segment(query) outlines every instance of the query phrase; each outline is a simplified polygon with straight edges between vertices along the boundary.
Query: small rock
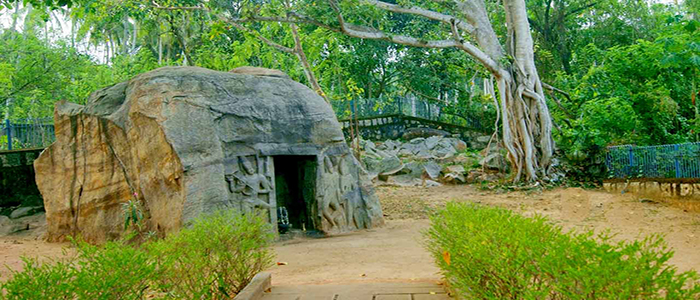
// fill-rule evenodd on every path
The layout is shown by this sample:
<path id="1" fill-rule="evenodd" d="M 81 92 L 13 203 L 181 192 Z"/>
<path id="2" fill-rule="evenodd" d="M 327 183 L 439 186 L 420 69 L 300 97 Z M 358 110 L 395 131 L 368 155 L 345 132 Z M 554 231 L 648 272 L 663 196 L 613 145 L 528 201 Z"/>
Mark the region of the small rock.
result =
<path id="1" fill-rule="evenodd" d="M 423 166 L 427 175 L 432 179 L 434 180 L 438 179 L 440 174 L 442 170 L 442 167 L 438 164 L 436 162 L 430 161 Z"/>
<path id="2" fill-rule="evenodd" d="M 507 167 L 507 162 L 504 156 L 501 154 L 497 152 L 493 152 L 488 155 L 483 159 L 480 162 L 481 165 L 487 168 L 501 171 L 505 171 Z"/>
<path id="3" fill-rule="evenodd" d="M 423 173 L 423 165 L 417 162 L 413 161 L 404 164 L 404 168 L 402 169 L 402 173 L 411 175 L 412 177 L 416 178 L 420 178 L 422 173 Z"/>
<path id="4" fill-rule="evenodd" d="M 379 164 L 379 168 L 378 173 L 381 175 L 392 175 L 399 172 L 400 171 L 404 168 L 404 165 L 398 157 L 394 156 L 390 157 L 388 157 L 383 159 Z"/>
<path id="5" fill-rule="evenodd" d="M 438 144 L 442 139 L 442 137 L 440 136 L 432 136 L 425 139 L 425 141 L 426 149 L 431 150 L 437 146 Z"/>
<path id="6" fill-rule="evenodd" d="M 460 183 L 466 183 L 466 180 L 464 176 L 460 173 L 449 173 L 445 175 L 444 174 L 443 180 L 446 182 L 455 183 L 459 182 Z"/>
<path id="7" fill-rule="evenodd" d="M 387 181 L 388 183 L 392 183 L 401 186 L 418 186 L 422 184 L 421 178 L 417 178 L 408 174 L 403 174 L 401 175 L 393 176 L 389 177 Z"/>
<path id="8" fill-rule="evenodd" d="M 465 168 L 461 165 L 450 165 L 452 166 L 447 166 L 446 168 L 449 173 L 463 174 L 466 172 Z"/>
<path id="9" fill-rule="evenodd" d="M 426 149 L 424 149 L 415 154 L 416 157 L 420 159 L 428 160 L 437 159 L 437 157 L 436 157 Z"/>
<path id="10" fill-rule="evenodd" d="M 429 180 L 425 180 L 425 186 L 428 187 L 436 187 L 441 186 L 443 185 L 438 182 L 431 180 L 427 179 Z"/>
<path id="11" fill-rule="evenodd" d="M 447 159 L 453 157 L 457 152 L 454 147 L 450 146 L 449 147 L 437 149 L 435 152 L 435 156 L 441 159 Z"/>
<path id="12" fill-rule="evenodd" d="M 490 141 L 491 137 L 490 135 L 483 135 L 485 136 L 480 136 L 476 138 L 476 141 L 480 143 L 488 143 Z"/>
<path id="13" fill-rule="evenodd" d="M 10 218 L 13 219 L 17 219 L 22 217 L 31 215 L 39 211 L 42 207 L 38 206 L 36 207 L 21 207 L 17 209 L 16 209 L 10 214 Z"/>
<path id="14" fill-rule="evenodd" d="M 467 145 L 464 141 L 457 139 L 451 139 L 454 141 L 453 146 L 456 150 L 460 152 L 465 150 L 467 149 Z"/>

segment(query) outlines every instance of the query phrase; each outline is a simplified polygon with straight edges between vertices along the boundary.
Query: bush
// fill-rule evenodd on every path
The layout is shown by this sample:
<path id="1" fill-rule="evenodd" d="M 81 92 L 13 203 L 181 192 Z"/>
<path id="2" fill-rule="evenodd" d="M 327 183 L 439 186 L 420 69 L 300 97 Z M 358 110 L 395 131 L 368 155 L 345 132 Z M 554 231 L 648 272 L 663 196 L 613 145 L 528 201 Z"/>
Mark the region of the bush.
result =
<path id="1" fill-rule="evenodd" d="M 240 216 L 233 211 L 218 212 L 197 221 L 189 228 L 183 230 L 178 234 L 148 245 L 149 252 L 157 259 L 161 275 L 157 280 L 161 290 L 167 291 L 176 298 L 189 299 L 199 299 L 211 296 L 217 298 L 230 298 L 244 288 L 257 273 L 271 266 L 273 255 L 269 248 L 274 236 L 270 227 L 260 215 Z"/>
<path id="2" fill-rule="evenodd" d="M 25 265 L 23 271 L 13 273 L 12 279 L 0 285 L 0 299 L 139 299 L 143 297 L 156 270 L 153 263 L 144 251 L 132 247 L 121 242 L 110 242 L 101 247 L 93 246 L 83 242 L 77 242 L 78 255 L 73 259 L 44 264 L 40 264 L 34 259 L 23 258 Z"/>
<path id="3" fill-rule="evenodd" d="M 695 272 L 678 273 L 675 267 L 667 264 L 673 253 L 668 249 L 660 236 L 651 236 L 639 241 L 613 243 L 608 234 L 595 235 L 591 232 L 579 233 L 563 233 L 561 227 L 552 225 L 543 217 L 526 218 L 504 209 L 480 206 L 473 204 L 459 204 L 451 203 L 431 218 L 431 228 L 425 232 L 427 247 L 437 262 L 450 286 L 462 297 L 481 299 L 699 299 L 700 287 L 696 282 L 698 278 Z"/>
<path id="4" fill-rule="evenodd" d="M 268 225 L 260 216 L 241 216 L 232 211 L 222 211 L 196 220 L 191 227 L 160 241 L 148 241 L 137 247 L 121 241 L 109 242 L 102 246 L 95 246 L 82 242 L 74 242 L 78 253 L 74 258 L 42 264 L 33 259 L 23 258 L 25 263 L 24 270 L 13 274 L 11 279 L 0 284 L 0 299 L 141 299 L 145 298 L 208 299 L 231 298 L 250 282 L 252 276 L 272 265 L 272 254 L 269 248 L 274 236 Z"/>

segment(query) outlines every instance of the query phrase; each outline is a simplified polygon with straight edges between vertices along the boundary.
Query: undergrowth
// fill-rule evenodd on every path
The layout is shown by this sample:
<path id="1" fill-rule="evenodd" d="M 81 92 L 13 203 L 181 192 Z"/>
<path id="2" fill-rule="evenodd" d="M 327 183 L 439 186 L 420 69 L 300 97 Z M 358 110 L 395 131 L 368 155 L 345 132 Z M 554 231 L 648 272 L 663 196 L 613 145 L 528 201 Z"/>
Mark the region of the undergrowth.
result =
<path id="1" fill-rule="evenodd" d="M 0 285 L 0 300 L 17 299 L 230 299 L 251 281 L 255 274 L 271 266 L 273 255 L 269 248 L 273 238 L 269 225 L 262 217 L 254 215 L 243 216 L 233 211 L 220 211 L 196 220 L 191 226 L 161 240 L 148 240 L 138 245 L 124 241 L 109 242 L 101 246 L 96 246 L 80 241 L 73 241 L 78 253 L 75 257 L 41 264 L 35 259 L 23 258 L 25 265 L 23 271 L 14 271 L 11 278 Z"/>
<path id="2" fill-rule="evenodd" d="M 465 203 L 451 203 L 431 218 L 431 227 L 425 234 L 428 248 L 453 291 L 466 299 L 700 299 L 700 286 L 696 272 L 678 272 L 676 268 L 668 263 L 673 254 L 667 247 L 661 236 L 653 235 L 641 240 L 630 242 L 613 242 L 609 234 L 596 235 L 592 232 L 576 233 L 565 233 L 542 216 L 527 218 L 504 209 Z"/>

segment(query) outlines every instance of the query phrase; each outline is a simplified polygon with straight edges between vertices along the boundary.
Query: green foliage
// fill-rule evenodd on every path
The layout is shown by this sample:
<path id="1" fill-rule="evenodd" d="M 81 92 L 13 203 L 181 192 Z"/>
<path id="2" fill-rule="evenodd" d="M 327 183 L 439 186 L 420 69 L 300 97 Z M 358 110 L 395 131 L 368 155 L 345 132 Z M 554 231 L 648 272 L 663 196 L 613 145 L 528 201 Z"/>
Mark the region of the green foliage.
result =
<path id="1" fill-rule="evenodd" d="M 692 299 L 700 296 L 700 286 L 697 282 L 698 277 L 695 272 L 679 272 L 667 263 L 674 253 L 669 250 L 660 236 L 651 236 L 639 241 L 629 242 L 613 242 L 608 234 L 596 235 L 592 232 L 576 233 L 564 233 L 560 227 L 552 225 L 543 217 L 526 218 L 504 209 L 468 204 L 451 203 L 431 218 L 431 228 L 426 232 L 427 246 L 451 287 L 462 297 L 480 299 Z"/>
<path id="2" fill-rule="evenodd" d="M 213 299 L 230 298 L 241 290 L 259 272 L 271 266 L 272 254 L 269 249 L 273 236 L 268 224 L 259 216 L 243 216 L 231 211 L 220 211 L 196 220 L 190 227 L 159 241 L 148 240 L 139 246 L 132 245 L 123 241 L 109 242 L 101 246 L 94 246 L 80 241 L 74 242 L 77 252 L 76 257 L 41 264 L 35 259 L 22 258 L 25 263 L 24 270 L 13 272 L 11 279 L 0 284 L 0 299 L 154 299 Z"/>
<path id="3" fill-rule="evenodd" d="M 562 125 L 562 131 L 556 132 L 557 141 L 567 165 L 570 177 L 586 181 L 597 181 L 604 177 L 603 158 L 605 147 L 612 145 L 629 144 L 646 145 L 679 143 L 698 140 L 698 121 L 697 106 L 692 96 L 700 86 L 700 67 L 695 58 L 700 57 L 700 31 L 695 25 L 696 21 L 670 17 L 657 38 L 653 41 L 640 40 L 630 46 L 617 46 L 603 50 L 592 43 L 580 50 L 583 64 L 590 67 L 580 75 L 566 75 L 559 72 L 554 84 L 570 92 L 572 98 L 561 101 L 570 116 L 559 110 L 553 110 L 554 119 Z"/>
<path id="4" fill-rule="evenodd" d="M 25 263 L 24 270 L 20 272 L 13 272 L 11 280 L 0 284 L 0 299 L 141 299 L 148 288 L 149 284 L 156 272 L 156 266 L 145 251 L 132 247 L 121 242 L 110 242 L 101 247 L 93 246 L 83 242 L 75 242 L 79 255 L 74 259 L 41 264 L 35 259 L 22 258 Z"/>
<path id="5" fill-rule="evenodd" d="M 183 230 L 178 234 L 147 245 L 149 253 L 157 259 L 160 275 L 156 281 L 160 289 L 167 292 L 170 297 L 181 299 L 222 298 L 230 298 L 248 284 L 255 274 L 271 266 L 273 255 L 268 248 L 273 238 L 270 226 L 260 215 L 240 216 L 234 211 L 218 212 L 194 222 L 191 227 Z"/>

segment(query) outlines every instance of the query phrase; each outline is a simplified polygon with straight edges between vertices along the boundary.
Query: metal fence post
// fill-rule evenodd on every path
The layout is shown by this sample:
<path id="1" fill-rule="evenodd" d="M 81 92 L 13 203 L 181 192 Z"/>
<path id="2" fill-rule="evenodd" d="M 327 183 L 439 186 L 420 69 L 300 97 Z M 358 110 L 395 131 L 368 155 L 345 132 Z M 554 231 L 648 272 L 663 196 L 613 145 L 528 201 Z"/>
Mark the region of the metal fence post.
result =
<path id="1" fill-rule="evenodd" d="M 11 123 L 9 119 L 6 119 L 5 122 L 5 126 L 7 134 L 8 146 L 8 150 L 12 150 L 12 130 Z"/>
<path id="2" fill-rule="evenodd" d="M 675 144 L 677 145 L 674 145 L 674 166 L 676 178 L 681 178 L 681 172 L 679 160 L 679 155 L 682 155 L 682 153 L 679 153 L 679 145 Z"/>

